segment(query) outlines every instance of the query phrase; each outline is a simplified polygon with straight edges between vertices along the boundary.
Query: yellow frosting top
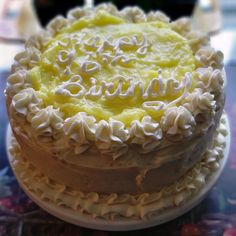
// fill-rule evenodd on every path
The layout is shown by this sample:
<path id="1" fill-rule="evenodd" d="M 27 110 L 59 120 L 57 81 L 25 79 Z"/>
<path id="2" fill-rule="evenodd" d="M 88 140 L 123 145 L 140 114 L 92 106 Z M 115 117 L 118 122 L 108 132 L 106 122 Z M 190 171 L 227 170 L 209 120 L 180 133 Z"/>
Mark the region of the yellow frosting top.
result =
<path id="1" fill-rule="evenodd" d="M 196 64 L 193 53 L 186 39 L 171 29 L 169 25 L 159 21 L 142 23 L 130 23 L 121 18 L 109 14 L 103 11 L 99 11 L 92 17 L 88 18 L 84 17 L 65 28 L 44 47 L 39 64 L 31 69 L 30 73 L 33 81 L 33 87 L 46 105 L 58 108 L 69 118 L 79 112 L 85 112 L 99 120 L 112 118 L 123 122 L 128 127 L 133 120 L 141 120 L 145 115 L 149 115 L 155 120 L 159 121 L 163 113 L 163 107 L 173 103 L 178 104 L 178 100 L 187 90 L 192 91 L 194 87 L 195 70 Z"/>

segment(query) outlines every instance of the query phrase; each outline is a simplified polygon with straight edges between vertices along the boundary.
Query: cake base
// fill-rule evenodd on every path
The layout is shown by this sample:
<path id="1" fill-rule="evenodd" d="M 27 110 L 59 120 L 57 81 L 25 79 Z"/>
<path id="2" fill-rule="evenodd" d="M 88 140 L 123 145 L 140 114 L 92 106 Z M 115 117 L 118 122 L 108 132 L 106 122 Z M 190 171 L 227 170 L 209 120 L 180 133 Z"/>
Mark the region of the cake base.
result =
<path id="1" fill-rule="evenodd" d="M 213 186 L 216 182 L 221 174 L 226 164 L 229 151 L 230 141 L 230 134 L 229 123 L 227 117 L 225 116 L 226 127 L 228 134 L 224 137 L 224 141 L 226 144 L 224 150 L 224 156 L 219 162 L 219 168 L 211 174 L 203 188 L 191 198 L 184 203 L 184 204 L 174 208 L 164 210 L 148 219 L 138 219 L 120 218 L 112 220 L 108 220 L 99 218 L 94 218 L 90 215 L 84 214 L 71 208 L 60 206 L 52 202 L 42 200 L 38 195 L 28 189 L 26 185 L 22 182 L 21 174 L 18 170 L 13 167 L 12 163 L 15 159 L 14 155 L 10 153 L 9 149 L 11 145 L 12 136 L 12 132 L 10 126 L 9 126 L 7 131 L 6 142 L 8 153 L 8 158 L 14 173 L 18 181 L 22 188 L 29 197 L 37 204 L 43 209 L 53 215 L 63 220 L 73 224 L 89 228 L 101 230 L 119 231 L 134 230 L 146 228 L 158 225 L 169 221 L 182 215 L 194 207 L 203 199 Z"/>

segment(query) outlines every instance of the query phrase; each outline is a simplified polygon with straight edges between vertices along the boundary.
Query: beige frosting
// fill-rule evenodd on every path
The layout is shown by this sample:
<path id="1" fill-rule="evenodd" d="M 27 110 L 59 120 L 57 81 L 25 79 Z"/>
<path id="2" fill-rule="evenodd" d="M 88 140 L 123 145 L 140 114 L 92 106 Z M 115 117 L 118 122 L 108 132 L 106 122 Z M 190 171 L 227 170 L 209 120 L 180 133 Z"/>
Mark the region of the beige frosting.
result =
<path id="1" fill-rule="evenodd" d="M 114 159 L 118 158 L 118 157 L 126 152 L 128 148 L 127 144 L 123 143 L 129 138 L 128 130 L 126 130 L 123 123 L 119 121 L 116 121 L 110 118 L 109 123 L 103 120 L 98 123 L 98 126 L 95 133 L 95 143 L 99 150 L 101 150 L 101 153 L 107 154 L 111 153 Z"/>
<path id="2" fill-rule="evenodd" d="M 43 200 L 51 202 L 59 206 L 67 207 L 85 214 L 89 214 L 93 217 L 99 217 L 107 219 L 113 219 L 119 217 L 140 219 L 138 218 L 148 218 L 159 213 L 162 210 L 179 206 L 183 204 L 196 194 L 206 183 L 209 177 L 219 168 L 221 160 L 223 157 L 223 150 L 225 146 L 225 140 L 224 136 L 227 136 L 224 118 L 222 118 L 221 123 L 212 143 L 212 148 L 207 150 L 199 162 L 180 179 L 174 183 L 161 189 L 160 191 L 156 192 L 137 194 L 133 195 L 128 193 L 122 194 L 113 193 L 109 194 L 99 194 L 95 192 L 84 193 L 73 189 L 52 180 L 43 174 L 26 160 L 22 155 L 20 147 L 15 140 L 12 142 L 12 146 L 10 150 L 13 156 L 12 162 L 12 166 L 19 179 L 29 191 L 35 194 Z"/>

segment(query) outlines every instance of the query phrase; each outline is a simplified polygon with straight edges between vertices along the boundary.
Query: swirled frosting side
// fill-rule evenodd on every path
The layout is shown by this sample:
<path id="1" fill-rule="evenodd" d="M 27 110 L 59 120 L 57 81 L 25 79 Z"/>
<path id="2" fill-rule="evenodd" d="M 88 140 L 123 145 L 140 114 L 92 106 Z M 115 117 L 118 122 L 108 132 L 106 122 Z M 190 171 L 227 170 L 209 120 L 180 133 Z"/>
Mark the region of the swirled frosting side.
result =
<path id="1" fill-rule="evenodd" d="M 26 188 L 44 201 L 48 201 L 59 206 L 67 207 L 75 211 L 89 215 L 93 217 L 98 217 L 108 219 L 113 219 L 117 217 L 122 217 L 128 219 L 134 218 L 139 219 L 149 218 L 157 214 L 164 209 L 177 207 L 183 204 L 195 195 L 207 183 L 208 179 L 220 166 L 223 155 L 223 151 L 225 147 L 225 136 L 227 136 L 227 132 L 224 118 L 222 118 L 221 123 L 214 138 L 212 143 L 213 145 L 202 157 L 201 161 L 197 164 L 179 180 L 169 186 L 164 188 L 158 192 L 137 194 L 136 195 L 126 194 L 118 194 L 114 193 L 110 194 L 99 194 L 94 192 L 88 193 L 79 192 L 51 180 L 47 177 L 43 175 L 33 166 L 26 161 L 22 155 L 19 147 L 14 139 L 10 150 L 13 159 L 11 161 L 14 171 Z"/>

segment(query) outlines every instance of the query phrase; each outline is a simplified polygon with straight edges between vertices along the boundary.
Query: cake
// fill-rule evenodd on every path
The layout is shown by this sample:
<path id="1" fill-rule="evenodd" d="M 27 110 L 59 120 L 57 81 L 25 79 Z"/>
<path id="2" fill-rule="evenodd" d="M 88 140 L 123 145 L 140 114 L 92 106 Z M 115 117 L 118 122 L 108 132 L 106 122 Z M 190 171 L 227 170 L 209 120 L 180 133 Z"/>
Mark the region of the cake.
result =
<path id="1" fill-rule="evenodd" d="M 11 151 L 14 155 L 13 168 L 29 191 L 33 192 L 42 199 L 90 216 L 108 219 L 119 217 L 130 219 L 147 218 L 166 210 L 183 204 L 203 188 L 208 178 L 219 166 L 219 161 L 223 156 L 224 143 L 221 138 L 225 134 L 222 116 L 225 97 L 223 89 L 224 83 L 223 54 L 211 47 L 209 37 L 193 29 L 190 19 L 182 18 L 171 22 L 165 14 L 159 11 L 147 13 L 136 7 L 127 7 L 120 11 L 112 4 L 103 4 L 93 8 L 76 8 L 69 11 L 67 17 L 58 16 L 50 22 L 45 30 L 33 36 L 26 42 L 24 51 L 16 55 L 11 74 L 8 78 L 5 94 L 10 124 L 14 135 Z"/>

